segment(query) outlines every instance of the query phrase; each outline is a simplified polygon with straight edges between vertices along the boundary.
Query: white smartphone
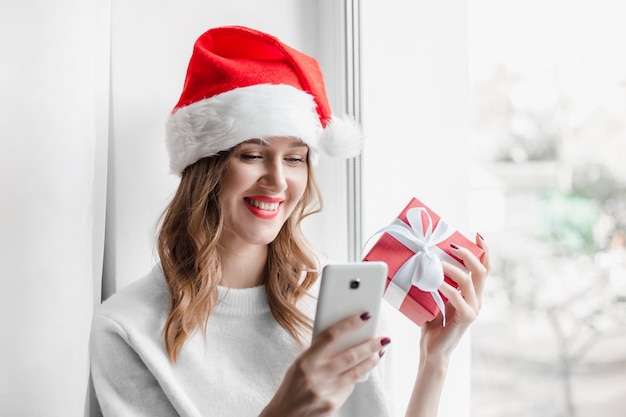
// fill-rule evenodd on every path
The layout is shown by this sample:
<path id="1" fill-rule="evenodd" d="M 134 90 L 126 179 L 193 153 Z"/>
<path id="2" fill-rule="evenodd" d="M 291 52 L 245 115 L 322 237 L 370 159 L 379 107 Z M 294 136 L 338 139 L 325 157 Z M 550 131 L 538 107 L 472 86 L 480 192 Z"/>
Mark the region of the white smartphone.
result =
<path id="1" fill-rule="evenodd" d="M 387 275 L 387 264 L 383 262 L 353 262 L 347 263 L 327 264 L 322 271 L 319 295 L 313 330 L 313 340 L 326 329 L 339 321 L 352 315 L 367 312 L 372 316 L 364 326 L 346 336 L 337 345 L 333 352 L 337 353 L 357 345 L 375 336 Z"/>

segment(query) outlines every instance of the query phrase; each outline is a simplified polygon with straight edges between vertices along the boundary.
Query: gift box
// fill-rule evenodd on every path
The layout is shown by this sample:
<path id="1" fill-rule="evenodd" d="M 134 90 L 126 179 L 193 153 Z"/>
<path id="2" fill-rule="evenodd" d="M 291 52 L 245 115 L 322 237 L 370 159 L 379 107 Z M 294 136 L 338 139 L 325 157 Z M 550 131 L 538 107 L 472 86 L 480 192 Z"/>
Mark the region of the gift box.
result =
<path id="1" fill-rule="evenodd" d="M 446 299 L 439 293 L 438 288 L 444 280 L 454 286 L 457 286 L 450 278 L 444 275 L 441 266 L 441 261 L 445 261 L 467 271 L 461 260 L 452 255 L 450 245 L 452 243 L 469 250 L 480 259 L 483 250 L 444 221 L 434 211 L 414 197 L 393 222 L 393 223 L 377 232 L 372 238 L 382 233 L 379 239 L 363 258 L 364 261 L 382 261 L 388 264 L 388 274 L 384 298 L 391 304 L 419 326 L 435 318 L 443 310 Z"/>

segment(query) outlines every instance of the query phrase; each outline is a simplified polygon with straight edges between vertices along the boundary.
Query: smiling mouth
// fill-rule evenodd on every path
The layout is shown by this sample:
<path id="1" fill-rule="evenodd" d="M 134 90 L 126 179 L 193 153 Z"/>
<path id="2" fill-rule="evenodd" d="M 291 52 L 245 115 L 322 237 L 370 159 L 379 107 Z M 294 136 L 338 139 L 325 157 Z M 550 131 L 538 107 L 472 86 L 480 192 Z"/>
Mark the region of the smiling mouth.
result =
<path id="1" fill-rule="evenodd" d="M 276 211 L 278 208 L 280 204 L 279 202 L 266 202 L 253 199 L 247 197 L 243 199 L 250 205 L 258 209 L 266 211 Z"/>

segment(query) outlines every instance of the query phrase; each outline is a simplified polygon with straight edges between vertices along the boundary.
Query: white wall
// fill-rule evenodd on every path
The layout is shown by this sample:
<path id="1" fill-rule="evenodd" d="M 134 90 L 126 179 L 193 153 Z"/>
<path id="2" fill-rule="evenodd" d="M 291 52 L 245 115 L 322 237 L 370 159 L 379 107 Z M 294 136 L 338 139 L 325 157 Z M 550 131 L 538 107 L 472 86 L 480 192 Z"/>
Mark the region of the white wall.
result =
<path id="1" fill-rule="evenodd" d="M 106 36 L 105 22 L 107 3 L 83 0 L 61 0 L 54 2 L 33 0 L 26 2 L 0 2 L 0 207 L 0 257 L 2 288 L 0 295 L 0 416 L 79 416 L 83 414 L 87 392 L 88 366 L 87 342 L 95 294 L 94 273 L 101 259 L 103 243 L 103 193 L 94 190 L 94 183 L 103 184 L 102 158 L 95 153 L 106 148 L 106 110 L 95 102 L 106 92 L 108 75 L 100 64 L 107 61 L 106 48 L 99 48 Z"/>
<path id="2" fill-rule="evenodd" d="M 363 156 L 363 220 L 364 236 L 368 237 L 387 224 L 399 213 L 413 196 L 419 198 L 469 237 L 473 239 L 474 231 L 466 231 L 468 219 L 468 119 L 467 0 L 388 0 L 384 2 L 362 1 L 363 65 L 363 122 L 369 137 Z M 394 324 L 396 365 L 398 401 L 403 404 L 410 393 L 418 361 L 419 328 L 398 313 Z M 467 335 L 453 357 L 440 408 L 440 416 L 469 417 L 469 360 L 469 335 Z"/>

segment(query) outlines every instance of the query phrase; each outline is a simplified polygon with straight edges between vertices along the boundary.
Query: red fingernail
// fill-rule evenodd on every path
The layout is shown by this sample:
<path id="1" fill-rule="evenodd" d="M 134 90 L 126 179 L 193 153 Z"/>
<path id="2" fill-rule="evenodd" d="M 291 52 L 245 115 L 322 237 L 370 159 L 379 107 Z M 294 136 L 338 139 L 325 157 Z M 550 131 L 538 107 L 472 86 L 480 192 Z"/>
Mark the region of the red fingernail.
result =
<path id="1" fill-rule="evenodd" d="M 363 321 L 367 321 L 367 320 L 371 319 L 372 316 L 371 315 L 369 312 L 367 312 L 363 313 L 360 317 Z"/>
<path id="2" fill-rule="evenodd" d="M 456 244 L 452 243 L 450 243 L 450 246 L 454 249 L 459 249 L 459 248 Z"/>
<path id="3" fill-rule="evenodd" d="M 383 339 L 382 337 L 380 344 L 381 342 L 381 346 L 385 346 L 389 344 L 391 342 L 390 338 L 386 337 L 384 337 Z"/>
<path id="4" fill-rule="evenodd" d="M 381 357 L 385 354 L 385 350 L 383 349 L 379 351 L 379 357 Z"/>

